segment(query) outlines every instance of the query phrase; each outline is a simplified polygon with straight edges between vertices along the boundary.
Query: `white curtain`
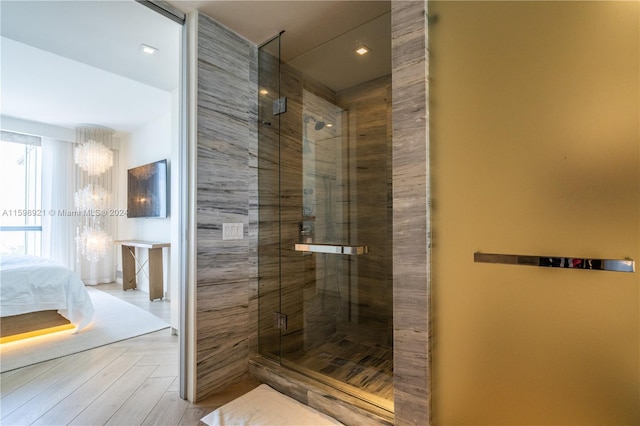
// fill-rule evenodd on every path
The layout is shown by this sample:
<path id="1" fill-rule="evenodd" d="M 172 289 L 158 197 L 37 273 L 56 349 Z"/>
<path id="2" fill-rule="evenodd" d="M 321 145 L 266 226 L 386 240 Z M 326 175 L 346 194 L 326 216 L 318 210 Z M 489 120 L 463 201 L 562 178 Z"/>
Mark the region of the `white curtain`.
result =
<path id="1" fill-rule="evenodd" d="M 45 214 L 42 218 L 42 256 L 58 262 L 74 270 L 76 245 L 75 243 L 76 217 L 66 214 L 75 210 L 74 205 L 75 177 L 75 166 L 73 156 L 74 144 L 69 142 L 43 138 L 41 143 L 42 153 L 42 208 Z"/>

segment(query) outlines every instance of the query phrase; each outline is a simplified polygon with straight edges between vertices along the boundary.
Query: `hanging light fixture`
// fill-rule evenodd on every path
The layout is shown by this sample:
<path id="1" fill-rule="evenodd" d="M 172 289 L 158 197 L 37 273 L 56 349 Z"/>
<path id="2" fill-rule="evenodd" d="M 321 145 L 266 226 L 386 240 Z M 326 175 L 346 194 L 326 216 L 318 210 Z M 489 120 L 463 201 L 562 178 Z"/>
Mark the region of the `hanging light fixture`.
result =
<path id="1" fill-rule="evenodd" d="M 90 183 L 84 188 L 76 192 L 74 195 L 75 206 L 77 210 L 95 212 L 96 211 L 107 210 L 111 205 L 112 196 L 109 192 L 99 185 Z"/>
<path id="2" fill-rule="evenodd" d="M 96 176 L 103 173 L 113 166 L 113 154 L 111 150 L 102 144 L 93 140 L 89 140 L 75 148 L 74 153 L 74 162 L 90 176 Z"/>
<path id="3" fill-rule="evenodd" d="M 108 225 L 109 219 L 104 213 L 111 207 L 112 197 L 110 192 L 99 184 L 100 176 L 109 170 L 114 164 L 113 152 L 107 145 L 111 145 L 112 130 L 95 126 L 82 126 L 77 128 L 77 139 L 79 144 L 74 151 L 74 160 L 80 169 L 86 172 L 87 184 L 74 194 L 75 207 L 80 213 L 81 220 L 76 231 L 76 244 L 79 252 L 92 263 L 96 263 L 105 256 L 114 243 L 111 237 L 105 230 L 103 226 Z"/>
<path id="4" fill-rule="evenodd" d="M 81 252 L 89 261 L 93 263 L 97 262 L 104 257 L 108 249 L 112 246 L 113 242 L 112 238 L 103 230 L 98 227 L 96 228 L 89 226 L 85 226 L 84 230 L 76 236 L 76 241 L 77 245 Z"/>

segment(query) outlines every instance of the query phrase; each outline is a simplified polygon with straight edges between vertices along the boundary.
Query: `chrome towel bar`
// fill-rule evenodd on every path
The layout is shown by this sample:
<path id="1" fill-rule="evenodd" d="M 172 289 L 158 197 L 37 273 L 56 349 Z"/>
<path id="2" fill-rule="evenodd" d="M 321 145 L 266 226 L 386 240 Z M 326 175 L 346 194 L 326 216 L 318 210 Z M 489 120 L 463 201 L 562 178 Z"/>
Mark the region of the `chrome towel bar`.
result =
<path id="1" fill-rule="evenodd" d="M 295 251 L 308 252 L 319 253 L 332 254 L 355 255 L 360 255 L 365 254 L 369 251 L 367 246 L 348 246 L 340 245 L 318 244 L 295 244 Z"/>
<path id="2" fill-rule="evenodd" d="M 622 272 L 635 272 L 635 261 L 632 259 L 604 259 L 576 258 L 545 256 L 517 255 L 484 253 L 476 252 L 474 255 L 474 262 L 479 263 L 491 263 L 521 265 L 560 268 L 591 270 L 598 270 Z"/>

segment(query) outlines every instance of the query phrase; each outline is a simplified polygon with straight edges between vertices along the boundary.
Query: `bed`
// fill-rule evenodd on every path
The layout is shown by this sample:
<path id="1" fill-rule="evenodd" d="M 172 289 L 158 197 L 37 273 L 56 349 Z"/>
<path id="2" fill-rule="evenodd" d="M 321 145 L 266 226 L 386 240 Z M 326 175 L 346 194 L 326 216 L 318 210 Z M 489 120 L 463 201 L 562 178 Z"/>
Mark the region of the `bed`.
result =
<path id="1" fill-rule="evenodd" d="M 12 340 L 12 336 L 20 336 L 48 329 L 74 328 L 76 333 L 90 323 L 94 311 L 90 297 L 81 279 L 72 271 L 64 266 L 45 258 L 33 256 L 11 256 L 1 255 L 0 260 L 0 304 L 1 330 L 0 337 L 3 342 Z"/>

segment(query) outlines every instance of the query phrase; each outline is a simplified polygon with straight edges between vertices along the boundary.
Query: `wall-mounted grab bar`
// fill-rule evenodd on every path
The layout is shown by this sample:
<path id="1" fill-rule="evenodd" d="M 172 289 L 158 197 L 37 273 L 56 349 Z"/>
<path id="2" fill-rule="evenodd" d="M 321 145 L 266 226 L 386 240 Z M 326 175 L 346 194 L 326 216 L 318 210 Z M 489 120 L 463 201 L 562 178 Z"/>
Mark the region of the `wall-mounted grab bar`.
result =
<path id="1" fill-rule="evenodd" d="M 635 272 L 635 261 L 630 259 L 611 260 L 607 259 L 571 258 L 563 257 L 520 255 L 495 254 L 475 252 L 474 255 L 474 262 L 479 263 L 493 263 L 547 267 L 610 271 L 625 272 Z"/>
<path id="2" fill-rule="evenodd" d="M 360 255 L 365 254 L 369 251 L 367 246 L 348 246 L 340 245 L 318 244 L 295 244 L 295 250 L 297 251 L 332 254 L 353 255 Z"/>

